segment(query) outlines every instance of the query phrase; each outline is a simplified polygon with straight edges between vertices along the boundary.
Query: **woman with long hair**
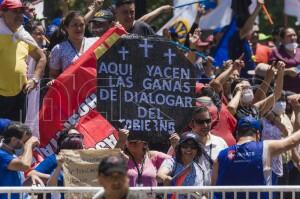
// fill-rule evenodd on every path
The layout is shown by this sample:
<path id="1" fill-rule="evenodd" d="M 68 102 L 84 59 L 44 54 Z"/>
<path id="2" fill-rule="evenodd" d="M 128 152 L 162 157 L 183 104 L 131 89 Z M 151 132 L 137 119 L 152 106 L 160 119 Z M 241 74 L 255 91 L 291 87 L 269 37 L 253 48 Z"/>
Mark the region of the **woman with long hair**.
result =
<path id="1" fill-rule="evenodd" d="M 86 24 L 84 18 L 79 11 L 70 11 L 64 19 L 62 23 L 62 27 L 66 34 L 66 40 L 58 44 L 51 50 L 50 57 L 49 65 L 50 71 L 50 77 L 55 79 L 63 71 L 72 63 L 76 60 L 86 51 L 87 51 L 98 38 L 98 37 L 87 38 L 84 36 L 85 32 Z"/>
<path id="2" fill-rule="evenodd" d="M 205 155 L 203 147 L 198 143 L 200 143 L 200 139 L 198 135 L 192 132 L 187 132 L 182 135 L 178 144 L 175 149 L 175 157 L 167 159 L 164 161 L 159 169 L 157 176 L 158 180 L 165 185 L 180 186 L 200 186 L 209 185 L 210 182 L 208 170 L 210 169 L 205 167 L 205 161 L 208 161 Z"/>
<path id="3" fill-rule="evenodd" d="M 127 173 L 129 177 L 129 183 L 130 187 L 143 186 L 157 186 L 158 184 L 156 178 L 157 172 L 162 162 L 166 159 L 171 157 L 164 153 L 156 151 L 149 150 L 148 141 L 149 137 L 143 134 L 139 133 L 133 133 L 126 130 L 120 130 L 119 134 L 119 138 L 117 146 L 123 149 L 125 153 L 128 157 L 128 169 Z M 123 135 L 128 134 L 125 136 Z"/>

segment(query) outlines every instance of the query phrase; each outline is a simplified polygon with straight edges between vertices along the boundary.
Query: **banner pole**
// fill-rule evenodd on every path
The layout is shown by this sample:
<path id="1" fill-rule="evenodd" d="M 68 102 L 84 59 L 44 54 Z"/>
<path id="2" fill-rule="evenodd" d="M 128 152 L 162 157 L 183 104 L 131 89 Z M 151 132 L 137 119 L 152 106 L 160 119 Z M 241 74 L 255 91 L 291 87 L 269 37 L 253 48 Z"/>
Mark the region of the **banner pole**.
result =
<path id="1" fill-rule="evenodd" d="M 264 3 L 262 6 L 264 12 L 267 17 L 269 22 L 270 22 L 271 25 L 274 25 L 274 23 Z"/>

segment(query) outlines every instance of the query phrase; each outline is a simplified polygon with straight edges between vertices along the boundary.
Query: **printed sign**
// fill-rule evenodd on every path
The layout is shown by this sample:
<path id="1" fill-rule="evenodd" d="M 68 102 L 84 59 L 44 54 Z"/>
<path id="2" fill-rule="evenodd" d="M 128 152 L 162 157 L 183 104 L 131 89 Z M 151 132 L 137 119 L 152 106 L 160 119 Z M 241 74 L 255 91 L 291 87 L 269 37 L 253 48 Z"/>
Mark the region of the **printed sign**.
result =
<path id="1" fill-rule="evenodd" d="M 147 38 L 129 35 L 121 37 L 98 61 L 97 74 L 97 110 L 109 121 L 116 127 L 120 124 L 134 133 L 143 133 L 149 140 L 151 146 L 160 150 L 164 147 L 170 134 L 174 132 L 180 132 L 187 124 L 190 118 L 190 113 L 194 98 L 195 82 L 193 66 L 178 49 L 169 42 L 158 38 Z"/>

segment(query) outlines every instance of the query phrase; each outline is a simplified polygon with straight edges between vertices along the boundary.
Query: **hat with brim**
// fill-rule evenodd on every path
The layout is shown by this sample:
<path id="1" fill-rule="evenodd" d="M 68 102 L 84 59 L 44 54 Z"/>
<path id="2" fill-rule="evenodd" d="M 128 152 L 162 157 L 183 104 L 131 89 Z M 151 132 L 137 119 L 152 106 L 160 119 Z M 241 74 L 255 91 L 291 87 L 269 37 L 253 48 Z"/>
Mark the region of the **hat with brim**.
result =
<path id="1" fill-rule="evenodd" d="M 240 119 L 239 120 L 237 126 L 237 130 L 240 131 L 244 131 L 253 129 L 256 130 L 261 131 L 262 129 L 262 125 L 260 121 L 260 120 L 257 119 L 251 116 L 246 116 Z"/>
<path id="2" fill-rule="evenodd" d="M 91 21 L 92 22 L 103 22 L 112 21 L 114 20 L 114 16 L 112 12 L 108 10 L 102 10 L 96 13 Z"/>
<path id="3" fill-rule="evenodd" d="M 130 132 L 127 138 L 127 141 L 139 141 L 148 142 L 149 140 L 149 134 L 145 133 L 134 132 Z"/>
<path id="4" fill-rule="evenodd" d="M 11 120 L 3 118 L 0 118 L 0 134 L 2 134 L 2 131 L 3 133 L 12 122 Z"/>
<path id="5" fill-rule="evenodd" d="M 15 9 L 22 8 L 24 9 L 28 7 L 24 6 L 20 0 L 3 0 L 3 1 L 0 6 L 0 9 Z"/>
<path id="6" fill-rule="evenodd" d="M 180 145 L 190 140 L 191 140 L 198 144 L 199 142 L 200 144 L 200 139 L 198 135 L 192 132 L 187 132 L 183 134 L 182 134 L 180 138 L 179 145 Z"/>
<path id="7" fill-rule="evenodd" d="M 98 172 L 99 174 L 103 174 L 107 176 L 108 176 L 114 173 L 114 172 L 118 172 L 124 174 L 124 175 L 127 174 L 127 165 L 124 159 L 118 156 L 108 156 L 104 158 L 103 159 L 100 163 L 98 168 Z"/>
<path id="8" fill-rule="evenodd" d="M 265 33 L 259 33 L 258 38 L 259 41 L 263 41 L 268 40 L 272 38 L 272 36 L 268 35 L 263 34 Z"/>

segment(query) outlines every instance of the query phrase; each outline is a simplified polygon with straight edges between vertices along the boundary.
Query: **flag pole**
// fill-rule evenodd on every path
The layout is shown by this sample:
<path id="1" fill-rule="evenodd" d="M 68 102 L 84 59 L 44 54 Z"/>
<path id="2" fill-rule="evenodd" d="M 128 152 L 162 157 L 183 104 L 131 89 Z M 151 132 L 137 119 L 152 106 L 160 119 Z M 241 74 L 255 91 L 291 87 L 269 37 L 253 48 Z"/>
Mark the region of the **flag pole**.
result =
<path id="1" fill-rule="evenodd" d="M 208 1 L 206 0 L 199 0 L 197 1 L 185 4 L 179 5 L 174 7 L 174 9 L 183 7 L 198 3 L 202 3 Z"/>
<path id="2" fill-rule="evenodd" d="M 268 19 L 268 20 L 272 26 L 273 24 L 274 26 L 274 23 L 264 3 L 262 6 L 262 8 L 263 10 Z"/>
<path id="3" fill-rule="evenodd" d="M 174 41 L 170 41 L 171 43 L 172 44 L 178 47 L 179 49 L 180 47 L 183 51 L 187 52 L 192 50 L 191 49 L 179 43 Z M 199 52 L 195 52 L 195 54 L 199 56 L 200 57 L 201 57 L 206 60 L 207 60 L 207 55 L 206 57 L 203 53 Z"/>

